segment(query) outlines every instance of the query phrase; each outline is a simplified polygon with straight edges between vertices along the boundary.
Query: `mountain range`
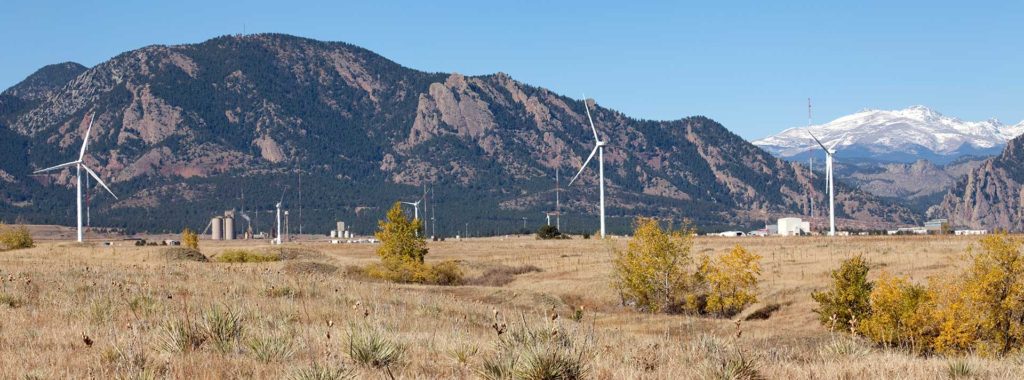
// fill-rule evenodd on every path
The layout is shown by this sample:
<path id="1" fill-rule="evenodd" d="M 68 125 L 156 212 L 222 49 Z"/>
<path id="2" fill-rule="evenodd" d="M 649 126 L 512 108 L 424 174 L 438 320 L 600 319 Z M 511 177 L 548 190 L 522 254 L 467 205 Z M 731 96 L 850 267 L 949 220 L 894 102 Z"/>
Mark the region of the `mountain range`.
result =
<path id="1" fill-rule="evenodd" d="M 357 233 L 371 232 L 392 202 L 429 196 L 424 211 L 439 235 L 504 233 L 521 228 L 524 216 L 534 228 L 554 206 L 556 169 L 565 178 L 576 171 L 594 143 L 584 112 L 584 102 L 516 81 L 506 74 L 468 76 L 455 73 L 430 73 L 407 68 L 363 48 L 340 42 L 326 42 L 279 34 L 221 36 L 198 44 L 149 46 L 124 53 L 90 68 L 71 62 L 44 67 L 0 96 L 0 219 L 69 225 L 73 219 L 74 196 L 71 171 L 33 177 L 31 171 L 74 158 L 91 115 L 96 119 L 87 160 L 122 198 L 118 202 L 91 187 L 89 191 L 93 224 L 144 231 L 177 231 L 186 226 L 200 230 L 212 216 L 229 209 L 244 209 L 257 230 L 269 230 L 271 207 L 280 200 L 292 211 L 291 230 L 324 233 L 338 220 L 348 221 Z M 589 100 L 598 131 L 609 144 L 605 152 L 610 232 L 627 232 L 634 216 L 647 215 L 680 222 L 686 220 L 706 229 L 759 225 L 776 216 L 808 214 L 812 199 L 820 205 L 825 198 L 804 166 L 777 158 L 702 115 L 667 121 L 637 120 Z M 846 227 L 876 227 L 919 222 L 919 215 L 902 206 L 840 183 L 836 210 Z M 563 230 L 592 232 L 597 226 L 595 173 L 589 168 L 575 185 L 562 190 Z"/>
<path id="2" fill-rule="evenodd" d="M 989 156 L 998 154 L 1008 141 L 1024 133 L 1024 122 L 1014 125 L 1006 125 L 996 120 L 976 121 L 966 121 L 944 115 L 925 106 L 914 106 L 900 110 L 866 110 L 838 118 L 825 124 L 788 129 L 778 134 L 754 141 L 755 144 L 781 157 L 796 160 L 805 160 L 810 156 L 820 156 L 820 147 L 809 137 L 811 132 L 826 145 L 837 144 L 837 158 L 889 162 L 912 163 L 920 159 L 925 159 L 939 165 L 950 163 L 964 156 Z"/>

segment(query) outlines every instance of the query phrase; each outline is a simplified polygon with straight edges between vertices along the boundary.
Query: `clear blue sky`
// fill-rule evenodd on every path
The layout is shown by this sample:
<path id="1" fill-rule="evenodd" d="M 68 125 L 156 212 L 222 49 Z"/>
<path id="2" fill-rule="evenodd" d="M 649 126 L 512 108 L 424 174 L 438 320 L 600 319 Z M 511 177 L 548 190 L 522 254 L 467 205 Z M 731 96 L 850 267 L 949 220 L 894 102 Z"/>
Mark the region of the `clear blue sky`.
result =
<path id="1" fill-rule="evenodd" d="M 366 47 L 404 65 L 421 70 L 481 74 L 503 71 L 520 80 L 578 98 L 584 93 L 606 106 L 638 118 L 673 119 L 696 114 L 710 116 L 746 138 L 757 138 L 806 123 L 806 97 L 814 97 L 816 121 L 824 121 L 865 108 L 899 108 L 922 103 L 949 115 L 975 120 L 994 117 L 1013 124 L 1024 120 L 1024 1 L 963 2 L 929 1 L 780 1 L 635 2 L 619 1 L 506 1 L 494 6 L 481 1 L 386 1 L 305 3 L 298 1 L 113 1 L 94 4 L 90 1 L 40 1 L 6 0 L 0 8 L 0 49 L 0 88 L 7 88 L 44 65 L 68 60 L 92 66 L 121 52 L 151 44 L 197 43 L 221 34 L 279 32 L 325 40 L 345 41 Z"/>

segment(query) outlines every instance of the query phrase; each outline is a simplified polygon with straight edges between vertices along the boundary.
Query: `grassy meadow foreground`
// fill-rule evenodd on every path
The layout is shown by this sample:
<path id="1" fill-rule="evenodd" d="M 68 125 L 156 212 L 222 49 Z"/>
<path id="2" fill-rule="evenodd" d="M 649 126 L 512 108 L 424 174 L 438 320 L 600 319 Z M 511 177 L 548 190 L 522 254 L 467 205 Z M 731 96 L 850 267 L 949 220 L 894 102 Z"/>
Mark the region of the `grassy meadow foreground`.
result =
<path id="1" fill-rule="evenodd" d="M 150 377 L 165 378 L 332 378 L 318 375 L 347 375 L 362 378 L 478 378 L 497 348 L 502 325 L 512 334 L 526 326 L 531 330 L 559 331 L 586 360 L 588 377 L 603 379 L 642 378 L 745 378 L 744 373 L 771 379 L 900 378 L 1018 378 L 1024 367 L 1019 356 L 1006 358 L 915 356 L 899 350 L 880 349 L 820 326 L 810 294 L 828 285 L 830 272 L 844 260 L 860 253 L 871 263 L 873 279 L 883 270 L 919 281 L 963 267 L 963 255 L 978 239 L 971 237 L 697 238 L 694 255 L 718 255 L 739 244 L 763 257 L 759 302 L 731 319 L 641 313 L 620 305 L 620 297 L 610 285 L 613 251 L 624 247 L 627 239 L 542 241 L 529 237 L 430 242 L 427 263 L 456 259 L 466 272 L 467 286 L 398 285 L 365 278 L 349 268 L 377 262 L 376 245 L 302 242 L 285 245 L 281 261 L 253 263 L 200 262 L 168 253 L 166 247 L 109 246 L 38 240 L 33 248 L 0 253 L 0 374 L 14 378 Z M 200 243 L 206 257 L 237 249 L 270 250 L 266 242 L 238 241 Z M 397 348 L 386 358 L 356 358 L 350 349 L 354 339 Z M 199 339 L 189 332 L 198 326 L 216 332 Z"/>

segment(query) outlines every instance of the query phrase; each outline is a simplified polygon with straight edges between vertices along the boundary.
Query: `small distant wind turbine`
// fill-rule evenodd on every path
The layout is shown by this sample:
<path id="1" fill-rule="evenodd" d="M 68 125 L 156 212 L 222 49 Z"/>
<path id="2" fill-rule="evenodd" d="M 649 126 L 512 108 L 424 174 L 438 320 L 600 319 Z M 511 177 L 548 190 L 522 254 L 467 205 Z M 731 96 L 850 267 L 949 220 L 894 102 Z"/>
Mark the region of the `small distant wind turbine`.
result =
<path id="1" fill-rule="evenodd" d="M 422 201 L 422 199 L 421 199 L 414 202 L 402 202 L 400 203 L 410 205 L 414 207 L 414 220 L 419 219 L 418 214 L 418 212 L 419 206 Z"/>
<path id="2" fill-rule="evenodd" d="M 414 221 L 419 219 L 418 215 L 418 211 L 420 203 L 424 200 L 422 198 L 414 202 L 402 202 L 400 203 L 410 205 L 414 207 Z M 418 236 L 418 229 L 415 234 Z"/>
<path id="3" fill-rule="evenodd" d="M 78 159 L 74 161 L 35 171 L 34 174 L 46 172 L 66 167 L 75 166 L 76 170 L 77 214 L 77 241 L 82 243 L 84 239 L 83 226 L 82 199 L 83 195 L 81 171 L 83 169 L 91 176 L 117 200 L 116 196 L 95 172 L 85 165 L 84 160 L 84 156 L 86 152 L 92 125 L 93 125 L 95 115 L 92 115 L 83 142 Z"/>
<path id="4" fill-rule="evenodd" d="M 605 193 L 603 155 L 603 148 L 607 143 L 601 140 L 598 135 L 590 114 L 589 109 L 585 95 L 584 96 L 584 103 L 587 116 L 590 125 L 595 139 L 595 147 L 587 159 L 583 164 L 579 172 L 570 180 L 569 187 L 573 184 L 596 154 L 598 155 L 599 175 L 599 197 L 600 219 L 600 235 L 603 240 L 606 235 L 605 210 Z"/>
<path id="5" fill-rule="evenodd" d="M 826 184 L 829 197 L 829 209 L 830 229 L 829 236 L 833 236 L 835 235 L 834 192 L 833 165 L 833 157 L 836 152 L 835 147 L 841 140 L 835 140 L 828 148 L 809 131 L 808 132 L 814 140 L 826 153 L 825 169 L 826 173 Z"/>

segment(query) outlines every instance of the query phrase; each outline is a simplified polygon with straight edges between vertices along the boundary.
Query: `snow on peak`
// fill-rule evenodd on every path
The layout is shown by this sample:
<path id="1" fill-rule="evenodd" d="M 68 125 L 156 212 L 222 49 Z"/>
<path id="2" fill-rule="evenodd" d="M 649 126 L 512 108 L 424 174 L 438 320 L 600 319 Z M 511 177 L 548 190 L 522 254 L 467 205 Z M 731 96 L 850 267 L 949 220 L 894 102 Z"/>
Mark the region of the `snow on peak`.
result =
<path id="1" fill-rule="evenodd" d="M 967 121 L 948 116 L 923 105 L 916 105 L 898 110 L 882 110 L 866 109 L 853 114 L 841 117 L 827 123 L 805 127 L 790 128 L 778 134 L 754 141 L 754 145 L 759 145 L 780 156 L 789 157 L 814 149 L 816 145 L 810 138 L 809 131 L 826 144 L 838 141 L 838 150 L 855 145 L 877 153 L 903 152 L 910 148 L 916 150 L 921 146 L 938 155 L 953 155 L 965 150 L 989 149 L 1001 146 L 1014 137 L 1024 134 L 1024 122 L 1014 126 L 1007 126 L 994 119 L 982 121 Z"/>

